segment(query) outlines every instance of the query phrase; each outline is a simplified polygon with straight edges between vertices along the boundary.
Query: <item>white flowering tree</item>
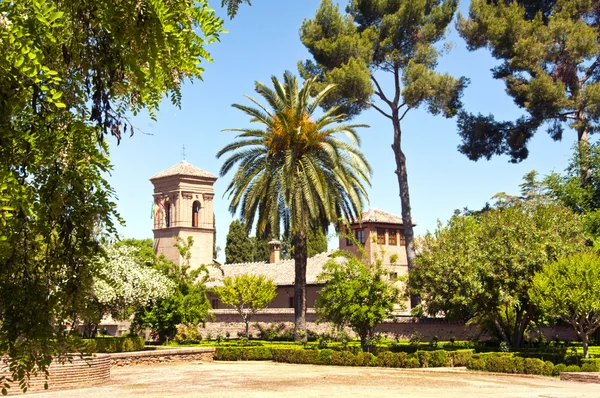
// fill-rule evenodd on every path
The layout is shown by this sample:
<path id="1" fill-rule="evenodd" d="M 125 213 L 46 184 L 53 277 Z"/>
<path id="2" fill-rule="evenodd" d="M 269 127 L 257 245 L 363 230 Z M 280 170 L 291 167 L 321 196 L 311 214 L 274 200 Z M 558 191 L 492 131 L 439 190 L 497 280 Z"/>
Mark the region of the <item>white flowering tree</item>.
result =
<path id="1" fill-rule="evenodd" d="M 91 301 L 88 323 L 97 323 L 104 316 L 110 314 L 113 318 L 120 319 L 126 318 L 138 309 L 161 299 L 170 297 L 175 291 L 176 286 L 169 278 L 146 263 L 140 253 L 140 249 L 126 244 L 122 245 L 112 244 L 104 247 L 104 254 L 96 257 L 96 269 L 93 285 L 93 297 Z"/>

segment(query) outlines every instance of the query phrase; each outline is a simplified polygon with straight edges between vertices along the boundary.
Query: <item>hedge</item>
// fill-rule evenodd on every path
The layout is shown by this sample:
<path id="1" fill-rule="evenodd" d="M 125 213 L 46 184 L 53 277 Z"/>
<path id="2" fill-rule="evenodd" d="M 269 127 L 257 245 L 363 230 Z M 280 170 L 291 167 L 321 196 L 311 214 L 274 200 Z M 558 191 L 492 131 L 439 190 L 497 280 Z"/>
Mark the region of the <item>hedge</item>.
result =
<path id="1" fill-rule="evenodd" d="M 228 361 L 251 360 L 272 360 L 272 349 L 265 347 L 218 347 L 216 349 L 214 359 L 217 360 Z"/>
<path id="2" fill-rule="evenodd" d="M 360 352 L 356 354 L 350 351 L 338 351 L 330 349 L 316 350 L 272 349 L 272 357 L 275 362 L 306 364 L 349 366 L 391 367 L 402 368 L 435 367 L 454 366 L 464 366 L 468 360 L 473 354 L 474 350 L 463 350 L 447 352 L 443 350 L 431 351 L 418 351 L 413 354 L 408 354 L 404 352 L 397 352 L 385 351 L 380 353 L 376 356 L 371 353 Z"/>
<path id="3" fill-rule="evenodd" d="M 145 346 L 145 342 L 143 337 L 135 336 L 128 336 L 126 337 L 104 337 L 93 339 L 83 339 L 86 346 L 86 350 L 92 353 L 107 353 L 126 352 L 139 351 L 143 350 Z"/>
<path id="4" fill-rule="evenodd" d="M 596 372 L 600 367 L 600 359 L 594 358 L 581 360 L 583 366 L 573 365 L 568 365 L 561 363 L 554 365 L 551 361 L 546 361 L 536 358 L 525 358 L 509 353 L 486 353 L 484 354 L 475 354 L 468 360 L 466 365 L 468 369 L 501 373 L 530 374 L 548 376 L 557 376 L 564 372 Z"/>

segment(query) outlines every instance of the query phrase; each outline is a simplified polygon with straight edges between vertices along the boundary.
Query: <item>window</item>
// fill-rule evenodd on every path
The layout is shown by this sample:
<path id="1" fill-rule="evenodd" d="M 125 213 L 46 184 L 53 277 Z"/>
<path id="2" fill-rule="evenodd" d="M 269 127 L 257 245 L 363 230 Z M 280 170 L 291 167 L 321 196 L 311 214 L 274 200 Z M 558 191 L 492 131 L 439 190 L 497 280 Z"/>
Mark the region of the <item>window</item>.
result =
<path id="1" fill-rule="evenodd" d="M 399 232 L 400 236 L 400 245 L 403 246 L 405 245 L 405 237 L 403 231 L 401 231 Z"/>
<path id="2" fill-rule="evenodd" d="M 364 229 L 358 229 L 356 230 L 355 231 L 355 237 L 358 243 L 363 244 L 365 243 Z"/>
<path id="3" fill-rule="evenodd" d="M 388 231 L 388 244 L 393 246 L 397 245 L 397 235 L 396 237 L 397 231 L 393 229 Z"/>
<path id="4" fill-rule="evenodd" d="M 384 229 L 378 229 L 377 232 L 377 243 L 383 245 L 385 245 L 386 244 L 385 231 Z"/>
<path id="5" fill-rule="evenodd" d="M 218 309 L 218 299 L 212 299 L 211 301 L 211 305 L 213 309 Z"/>
<path id="6" fill-rule="evenodd" d="M 390 277 L 393 281 L 394 280 L 398 278 L 398 274 L 397 272 L 394 272 L 390 273 Z"/>
<path id="7" fill-rule="evenodd" d="M 353 244 L 353 242 L 351 238 L 349 237 L 352 232 L 351 230 L 347 229 L 345 229 L 344 232 L 346 236 L 346 246 L 352 246 Z"/>
<path id="8" fill-rule="evenodd" d="M 200 203 L 197 201 L 195 201 L 192 206 L 192 227 L 199 227 L 198 220 L 200 208 Z"/>
<path id="9" fill-rule="evenodd" d="M 294 296 L 290 296 L 289 299 L 289 308 L 294 308 Z"/>
<path id="10" fill-rule="evenodd" d="M 170 227 L 171 225 L 171 205 L 168 201 L 165 206 L 165 227 Z"/>

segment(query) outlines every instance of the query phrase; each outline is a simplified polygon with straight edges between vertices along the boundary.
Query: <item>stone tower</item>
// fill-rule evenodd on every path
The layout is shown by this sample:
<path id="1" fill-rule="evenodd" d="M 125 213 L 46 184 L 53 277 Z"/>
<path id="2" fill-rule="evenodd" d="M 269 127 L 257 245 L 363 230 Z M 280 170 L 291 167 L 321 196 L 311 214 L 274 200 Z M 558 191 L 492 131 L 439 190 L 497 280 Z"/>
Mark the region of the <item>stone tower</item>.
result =
<path id="1" fill-rule="evenodd" d="M 213 264 L 214 235 L 215 231 L 214 225 L 213 206 L 214 189 L 213 185 L 217 177 L 186 162 L 182 162 L 153 176 L 150 180 L 154 186 L 154 202 L 153 211 L 154 225 L 153 229 L 154 237 L 154 250 L 157 255 L 162 254 L 180 266 L 184 262 L 175 246 L 177 236 L 187 241 L 188 236 L 193 237 L 194 243 L 192 247 L 190 265 L 192 269 L 202 264 Z"/>

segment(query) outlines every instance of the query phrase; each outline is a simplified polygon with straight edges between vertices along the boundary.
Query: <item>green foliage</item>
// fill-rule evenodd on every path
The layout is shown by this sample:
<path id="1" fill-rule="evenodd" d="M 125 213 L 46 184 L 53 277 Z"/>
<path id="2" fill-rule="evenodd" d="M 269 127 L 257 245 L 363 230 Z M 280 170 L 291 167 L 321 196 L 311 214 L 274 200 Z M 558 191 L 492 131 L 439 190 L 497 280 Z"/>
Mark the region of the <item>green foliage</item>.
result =
<path id="1" fill-rule="evenodd" d="M 321 289 L 315 305 L 319 320 L 331 321 L 336 327 L 350 326 L 360 337 L 363 350 L 368 350 L 367 338 L 374 336 L 375 326 L 391 315 L 395 305 L 399 300 L 400 292 L 389 279 L 388 274 L 383 268 L 380 261 L 374 264 L 366 265 L 355 256 L 345 252 L 338 252 L 323 266 L 323 273 L 317 277 L 319 281 L 325 282 L 325 286 Z"/>
<path id="2" fill-rule="evenodd" d="M 323 227 L 311 225 L 307 230 L 307 236 L 306 240 L 307 248 L 307 254 L 308 258 L 327 251 L 328 247 L 327 229 L 324 230 Z M 281 249 L 283 259 L 287 259 L 294 258 L 294 246 L 292 236 L 289 234 L 284 234 Z"/>
<path id="3" fill-rule="evenodd" d="M 500 201 L 495 207 L 475 216 L 456 213 L 445 226 L 439 226 L 436 231 L 425 236 L 421 244 L 421 251 L 415 268 L 409 278 L 409 287 L 415 291 L 421 293 L 428 314 L 445 313 L 449 318 L 460 319 L 475 316 L 474 320 L 484 321 L 511 348 L 519 347 L 525 330 L 537 316 L 536 309 L 528 295 L 534 274 L 560 257 L 582 250 L 585 239 L 579 217 L 568 209 L 557 205 L 536 200 L 525 200 Z"/>
<path id="4" fill-rule="evenodd" d="M 433 115 L 442 114 L 446 117 L 453 117 L 462 106 L 460 98 L 468 80 L 464 78 L 458 79 L 435 71 L 439 54 L 438 44 L 443 40 L 458 4 L 457 0 L 350 0 L 343 16 L 332 0 L 323 0 L 314 18 L 303 22 L 300 32 L 301 39 L 314 59 L 299 63 L 300 74 L 305 78 L 319 77 L 314 89 L 318 91 L 329 84 L 336 84 L 335 90 L 321 104 L 326 110 L 339 105 L 350 118 L 371 107 L 391 121 L 393 130 L 393 146 L 401 200 L 408 266 L 411 271 L 415 254 L 413 246 L 413 229 L 406 163 L 406 158 L 401 148 L 401 122 L 409 110 L 423 106 Z M 393 87 L 385 92 L 382 87 Z M 378 71 L 383 72 L 389 76 L 380 75 Z"/>
<path id="5" fill-rule="evenodd" d="M 199 61 L 211 61 L 205 46 L 219 38 L 222 22 L 203 0 L 193 2 L 178 0 L 164 2 L 151 0 L 93 1 L 20 0 L 0 2 L 0 157 L 0 303 L 0 350 L 9 355 L 12 380 L 22 381 L 21 387 L 26 387 L 26 379 L 34 372 L 44 373 L 53 358 L 75 350 L 63 337 L 66 325 L 77 321 L 77 316 L 82 312 L 91 283 L 91 258 L 99 252 L 100 233 L 115 233 L 113 221 L 121 221 L 115 211 L 114 194 L 105 178 L 111 168 L 108 158 L 108 143 L 102 138 L 110 134 L 119 140 L 123 134 L 134 132 L 126 116 L 147 109 L 153 117 L 165 95 L 175 104 L 180 105 L 181 83 L 186 79 L 199 78 L 203 70 Z"/>
<path id="6" fill-rule="evenodd" d="M 194 241 L 189 237 L 187 243 L 180 239 L 176 245 L 180 254 L 184 259 L 184 264 L 178 266 L 162 255 L 157 260 L 155 268 L 169 278 L 176 285 L 176 291 L 171 297 L 156 301 L 137 311 L 131 324 L 132 329 L 151 328 L 158 337 L 158 341 L 162 343 L 174 337 L 177 332 L 177 325 L 183 324 L 196 326 L 200 323 L 204 323 L 209 315 L 210 305 L 206 296 L 205 282 L 208 277 L 208 269 L 203 265 L 196 269 L 190 271 L 189 260 L 191 256 L 190 249 Z"/>
<path id="7" fill-rule="evenodd" d="M 178 325 L 176 334 L 173 340 L 178 344 L 186 345 L 191 344 L 195 344 L 199 343 L 202 339 L 202 337 L 198 330 L 197 326 L 182 325 Z"/>
<path id="8" fill-rule="evenodd" d="M 435 351 L 418 351 L 417 353 L 409 354 L 403 352 L 395 353 L 388 351 L 381 352 L 376 356 L 368 352 L 363 352 L 339 351 L 328 349 L 321 350 L 283 349 L 271 348 L 273 362 L 278 362 L 304 364 L 331 365 L 342 366 L 361 366 L 407 368 L 432 367 L 453 366 L 463 366 L 471 357 L 472 351 L 465 352 L 461 358 L 462 362 L 453 362 L 452 358 L 454 354 L 443 350 Z"/>
<path id="9" fill-rule="evenodd" d="M 230 361 L 251 360 L 272 360 L 273 356 L 272 349 L 265 347 L 216 347 L 214 360 Z"/>
<path id="10" fill-rule="evenodd" d="M 585 230 L 596 247 L 600 246 L 600 144 L 594 143 L 586 147 L 574 148 L 573 155 L 564 174 L 554 172 L 545 178 L 543 182 L 547 194 L 575 212 L 582 215 Z"/>
<path id="11" fill-rule="evenodd" d="M 470 5 L 468 19 L 460 16 L 457 24 L 459 32 L 465 39 L 470 50 L 487 48 L 496 59 L 503 62 L 492 70 L 494 78 L 504 80 L 506 91 L 527 114 L 513 122 L 498 122 L 492 116 L 475 115 L 464 112 L 459 115 L 459 132 L 463 140 L 458 149 L 472 160 L 503 154 L 509 155 L 512 162 L 518 162 L 528 157 L 527 143 L 542 125 L 548 126 L 548 132 L 554 140 L 560 140 L 567 126 L 577 131 L 579 141 L 586 146 L 589 134 L 596 132 L 600 126 L 600 86 L 598 69 L 600 65 L 599 28 L 599 16 L 596 3 L 591 1 L 583 2 L 564 0 L 542 3 L 545 7 L 538 7 L 539 2 L 526 2 L 473 0 Z"/>
<path id="12" fill-rule="evenodd" d="M 129 336 L 125 337 L 104 337 L 92 339 L 83 339 L 83 342 L 86 346 L 86 352 L 95 353 L 108 353 L 123 352 L 142 351 L 145 346 L 144 338 L 137 336 Z"/>
<path id="13" fill-rule="evenodd" d="M 242 317 L 245 323 L 246 329 L 246 338 L 249 338 L 249 324 L 250 320 L 260 309 L 264 308 L 273 300 L 276 295 L 276 285 L 269 279 L 262 275 L 259 276 L 255 275 L 242 274 L 234 277 L 226 277 L 223 281 L 223 285 L 219 287 L 214 288 L 214 292 L 218 295 L 221 301 L 226 305 L 232 306 Z"/>
<path id="14" fill-rule="evenodd" d="M 567 367 L 567 365 L 560 363 L 555 365 L 554 366 L 552 372 L 552 376 L 559 376 L 560 374 L 561 373 L 566 371 Z"/>
<path id="15" fill-rule="evenodd" d="M 529 294 L 531 300 L 549 316 L 559 318 L 573 327 L 583 342 L 584 357 L 589 358 L 588 348 L 589 338 L 600 326 L 600 255 L 593 253 L 582 253 L 561 259 L 545 266 L 535 274 Z"/>
<path id="16" fill-rule="evenodd" d="M 252 260 L 251 255 L 253 251 L 252 242 L 248 235 L 246 226 L 238 220 L 233 220 L 229 227 L 229 231 L 227 235 L 225 248 L 226 264 L 251 262 Z"/>
<path id="17" fill-rule="evenodd" d="M 232 129 L 240 133 L 236 140 L 219 151 L 217 157 L 229 154 L 220 171 L 222 177 L 238 163 L 238 168 L 226 190 L 231 200 L 230 210 L 234 215 L 239 208 L 243 222 L 253 226 L 256 218 L 257 236 L 279 236 L 281 221 L 286 229 L 292 232 L 296 253 L 295 306 L 296 330 L 305 330 L 306 292 L 306 229 L 310 222 L 323 226 L 342 218 L 354 217 L 361 212 L 371 169 L 363 155 L 358 149 L 359 140 L 355 130 L 361 125 L 338 124 L 344 120 L 337 107 L 314 119 L 314 113 L 322 101 L 331 93 L 333 85 L 317 91 L 317 78 L 308 79 L 299 89 L 297 80 L 291 73 L 285 72 L 283 82 L 272 76 L 273 89 L 257 81 L 255 89 L 269 105 L 266 107 L 248 96 L 255 106 L 233 105 L 250 116 L 252 121 L 261 124 L 260 128 Z M 345 135 L 351 143 L 341 140 L 337 135 Z"/>

